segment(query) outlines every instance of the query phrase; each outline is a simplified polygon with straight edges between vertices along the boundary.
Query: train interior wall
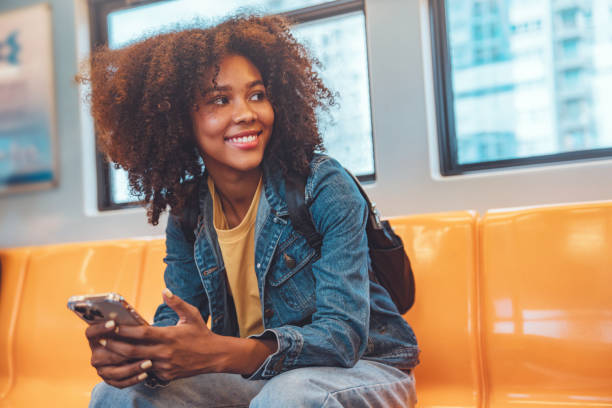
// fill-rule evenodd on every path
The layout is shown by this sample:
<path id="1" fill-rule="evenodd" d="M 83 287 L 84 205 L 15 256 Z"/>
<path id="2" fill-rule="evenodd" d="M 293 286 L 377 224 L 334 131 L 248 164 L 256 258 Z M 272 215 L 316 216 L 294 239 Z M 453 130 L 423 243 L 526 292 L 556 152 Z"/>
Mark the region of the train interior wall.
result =
<path id="1" fill-rule="evenodd" d="M 398 0 L 365 0 L 376 174 L 376 181 L 367 185 L 368 191 L 385 216 L 401 215 L 471 209 L 484 213 L 487 209 L 612 199 L 612 160 L 607 159 L 490 171 L 467 175 L 442 177 L 439 170 L 427 8 L 427 0 L 404 1 Z M 52 9 L 56 123 L 59 163 L 59 183 L 54 189 L 0 196 L 0 248 L 64 242 L 100 240 L 126 237 L 161 236 L 164 230 L 165 217 L 157 227 L 148 226 L 143 208 L 100 212 L 96 208 L 96 183 L 92 122 L 81 102 L 80 90 L 73 80 L 82 59 L 89 49 L 87 0 L 46 0 Z M 41 3 L 37 0 L 1 0 L 0 12 Z"/>

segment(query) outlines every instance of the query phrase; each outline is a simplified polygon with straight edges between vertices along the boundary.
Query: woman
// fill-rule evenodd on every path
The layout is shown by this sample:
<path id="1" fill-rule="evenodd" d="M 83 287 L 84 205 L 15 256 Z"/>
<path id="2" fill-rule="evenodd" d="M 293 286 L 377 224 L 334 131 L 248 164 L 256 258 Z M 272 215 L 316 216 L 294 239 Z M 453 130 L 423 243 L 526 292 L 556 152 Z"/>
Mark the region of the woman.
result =
<path id="1" fill-rule="evenodd" d="M 157 310 L 153 327 L 117 327 L 114 321 L 89 327 L 86 333 L 92 352 L 92 364 L 104 381 L 93 390 L 91 406 L 251 406 L 256 407 L 411 406 L 415 403 L 414 382 L 410 370 L 419 362 L 415 335 L 397 311 L 384 288 L 368 280 L 368 250 L 365 232 L 366 204 L 351 179 L 335 160 L 314 152 L 321 147 L 315 111 L 333 104 L 333 97 L 312 68 L 308 53 L 292 36 L 285 21 L 278 17 L 235 17 L 209 29 L 195 29 L 159 35 L 117 51 L 99 50 L 93 55 L 91 76 L 92 110 L 100 136 L 100 146 L 110 159 L 128 171 L 131 188 L 144 198 L 152 225 L 168 205 L 171 209 L 167 227 L 164 303 Z M 315 227 L 323 237 L 321 251 L 314 251 L 290 223 L 285 196 L 285 177 L 292 174 L 306 179 L 305 196 Z M 193 243 L 182 221 L 193 202 L 199 214 Z M 204 323 L 210 317 L 211 329 Z"/>

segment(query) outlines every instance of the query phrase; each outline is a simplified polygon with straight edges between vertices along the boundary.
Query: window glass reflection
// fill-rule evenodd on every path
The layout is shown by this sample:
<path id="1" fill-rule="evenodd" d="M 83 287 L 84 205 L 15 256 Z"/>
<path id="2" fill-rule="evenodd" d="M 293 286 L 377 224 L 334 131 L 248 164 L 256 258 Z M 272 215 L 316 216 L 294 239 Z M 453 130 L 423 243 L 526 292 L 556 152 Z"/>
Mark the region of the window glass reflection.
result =
<path id="1" fill-rule="evenodd" d="M 108 41 L 111 48 L 120 47 L 132 41 L 142 38 L 146 33 L 157 32 L 173 28 L 173 24 L 180 22 L 189 22 L 195 19 L 201 19 L 212 24 L 217 20 L 231 14 L 238 12 L 279 13 L 324 3 L 330 3 L 338 0 L 260 0 L 255 2 L 251 0 L 225 0 L 221 1 L 185 0 L 175 0 L 171 1 L 162 1 L 143 6 L 115 11 L 108 15 Z"/>
<path id="2" fill-rule="evenodd" d="M 459 164 L 463 164 L 559 153 L 577 150 L 612 147 L 612 122 L 609 118 L 612 102 L 612 15 L 607 8 L 596 14 L 596 9 L 604 3 L 593 0 L 477 0 L 449 1 L 446 5 L 452 72 L 455 120 Z"/>
<path id="3" fill-rule="evenodd" d="M 307 44 L 322 64 L 321 76 L 328 87 L 338 93 L 337 101 L 339 106 L 333 109 L 331 119 L 322 115 L 321 129 L 325 145 L 329 154 L 338 160 L 356 175 L 365 175 L 374 173 L 369 87 L 364 14 L 361 11 L 297 26 L 293 29 L 297 38 Z"/>

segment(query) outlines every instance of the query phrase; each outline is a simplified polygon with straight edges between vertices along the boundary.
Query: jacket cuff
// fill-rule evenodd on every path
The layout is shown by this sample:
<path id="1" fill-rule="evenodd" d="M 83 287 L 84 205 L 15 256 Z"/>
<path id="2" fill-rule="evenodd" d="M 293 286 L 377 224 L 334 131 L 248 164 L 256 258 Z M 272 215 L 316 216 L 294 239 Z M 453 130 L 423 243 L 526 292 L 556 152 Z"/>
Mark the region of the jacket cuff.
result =
<path id="1" fill-rule="evenodd" d="M 160 327 L 175 326 L 178 320 L 177 320 L 173 318 L 164 318 L 153 322 L 155 323 L 151 324 L 156 327 Z"/>
<path id="2" fill-rule="evenodd" d="M 250 375 L 243 375 L 243 378 L 254 380 L 269 379 L 284 371 L 294 368 L 299 355 L 303 346 L 303 336 L 297 331 L 290 327 L 287 326 L 278 328 L 265 330 L 262 334 L 249 336 L 248 338 L 259 339 L 270 339 L 275 338 L 278 346 L 277 350 L 267 358 L 255 372 Z"/>

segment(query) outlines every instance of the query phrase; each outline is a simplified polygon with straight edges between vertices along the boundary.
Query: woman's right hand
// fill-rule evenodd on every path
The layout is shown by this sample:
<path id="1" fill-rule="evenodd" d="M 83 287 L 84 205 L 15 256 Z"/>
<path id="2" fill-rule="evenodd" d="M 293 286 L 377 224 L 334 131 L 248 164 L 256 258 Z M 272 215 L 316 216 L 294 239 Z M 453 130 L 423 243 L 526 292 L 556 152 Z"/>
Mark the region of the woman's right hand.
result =
<path id="1" fill-rule="evenodd" d="M 148 375 L 146 372 L 152 365 L 151 360 L 133 360 L 107 349 L 105 346 L 108 338 L 114 337 L 116 325 L 112 319 L 104 323 L 93 324 L 86 329 L 86 335 L 92 352 L 91 365 L 96 369 L 99 376 L 109 385 L 119 388 L 124 388 L 138 383 L 146 379 Z"/>

